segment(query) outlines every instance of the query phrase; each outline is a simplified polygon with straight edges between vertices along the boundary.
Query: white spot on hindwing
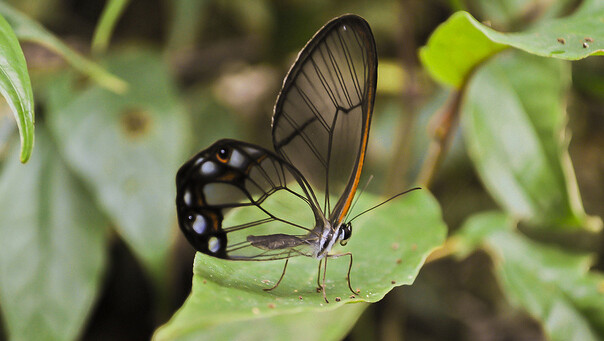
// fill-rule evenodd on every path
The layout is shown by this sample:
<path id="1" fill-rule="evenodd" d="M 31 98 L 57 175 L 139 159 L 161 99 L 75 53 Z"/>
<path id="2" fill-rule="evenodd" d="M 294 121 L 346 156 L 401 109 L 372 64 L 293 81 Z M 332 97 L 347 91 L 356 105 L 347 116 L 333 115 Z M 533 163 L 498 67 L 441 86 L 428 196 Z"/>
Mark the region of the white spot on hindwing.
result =
<path id="1" fill-rule="evenodd" d="M 215 163 L 211 161 L 206 161 L 201 167 L 201 173 L 203 176 L 214 175 L 216 172 L 217 174 L 218 169 Z"/>
<path id="2" fill-rule="evenodd" d="M 245 146 L 247 147 L 243 147 L 243 150 L 253 158 L 254 158 L 263 153 L 258 150 L 250 147 Z"/>
<path id="3" fill-rule="evenodd" d="M 210 252 L 215 253 L 219 251 L 221 246 L 219 241 L 218 238 L 214 237 L 211 237 L 208 242 L 208 248 Z"/>
<path id="4" fill-rule="evenodd" d="M 201 235 L 202 234 L 204 233 L 207 227 L 207 222 L 206 218 L 202 215 L 197 214 L 194 216 L 195 218 L 191 224 L 192 229 L 197 233 Z"/>
<path id="5" fill-rule="evenodd" d="M 185 192 L 183 196 L 183 200 L 184 202 L 187 206 L 191 206 L 192 202 L 192 195 L 190 191 L 189 190 L 185 190 Z"/>
<path id="6" fill-rule="evenodd" d="M 229 165 L 235 168 L 240 169 L 245 163 L 246 159 L 244 155 L 240 152 L 237 150 L 233 150 L 230 157 L 229 161 Z"/>

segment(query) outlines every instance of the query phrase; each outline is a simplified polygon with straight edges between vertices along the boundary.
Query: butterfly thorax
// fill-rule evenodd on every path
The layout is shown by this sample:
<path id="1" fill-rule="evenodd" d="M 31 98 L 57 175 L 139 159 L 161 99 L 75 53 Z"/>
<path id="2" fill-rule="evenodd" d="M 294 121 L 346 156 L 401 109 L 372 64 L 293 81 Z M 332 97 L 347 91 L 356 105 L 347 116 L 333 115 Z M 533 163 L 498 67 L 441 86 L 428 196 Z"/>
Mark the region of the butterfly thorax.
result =
<path id="1" fill-rule="evenodd" d="M 337 241 L 340 241 L 340 245 L 346 245 L 346 243 L 350 237 L 351 233 L 351 223 L 341 223 L 335 228 L 330 222 L 325 222 L 325 225 L 321 227 L 315 227 L 315 231 L 312 233 L 318 232 L 321 236 L 318 241 L 315 251 L 314 258 L 320 259 L 326 256 L 331 250 Z"/>

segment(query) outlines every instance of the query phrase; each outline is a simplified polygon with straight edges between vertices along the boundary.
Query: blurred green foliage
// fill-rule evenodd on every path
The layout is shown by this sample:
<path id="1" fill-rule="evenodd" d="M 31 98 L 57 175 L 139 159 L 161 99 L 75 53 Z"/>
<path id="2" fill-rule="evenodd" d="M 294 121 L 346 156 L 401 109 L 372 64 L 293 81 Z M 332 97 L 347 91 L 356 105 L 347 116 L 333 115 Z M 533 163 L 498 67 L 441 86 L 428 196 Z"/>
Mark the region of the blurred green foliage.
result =
<path id="1" fill-rule="evenodd" d="M 603 83 L 604 6 L 599 0 L 395 1 L 246 1 L 242 0 L 108 1 L 0 1 L 0 85 L 5 102 L 0 109 L 0 333 L 14 340 L 137 339 L 281 339 L 292 335 L 309 339 L 395 339 L 604 339 L 604 314 L 601 236 L 604 195 Z M 364 216 L 347 248 L 356 255 L 351 278 L 369 295 L 349 298 L 343 278 L 347 261 L 332 261 L 328 292 L 343 299 L 326 305 L 312 287 L 317 264 L 309 259 L 292 260 L 282 285 L 273 293 L 263 293 L 261 279 L 278 279 L 282 262 L 232 263 L 195 255 L 177 229 L 174 203 L 176 170 L 189 156 L 220 138 L 236 138 L 270 147 L 270 114 L 284 75 L 298 51 L 322 24 L 343 13 L 358 13 L 370 23 L 377 40 L 379 59 L 378 93 L 364 176 L 375 175 L 358 207 L 367 207 L 379 201 L 377 193 L 399 192 L 422 178 L 429 187 Z M 33 152 L 34 103 L 36 111 L 36 144 Z M 445 222 L 450 236 L 444 242 Z"/>

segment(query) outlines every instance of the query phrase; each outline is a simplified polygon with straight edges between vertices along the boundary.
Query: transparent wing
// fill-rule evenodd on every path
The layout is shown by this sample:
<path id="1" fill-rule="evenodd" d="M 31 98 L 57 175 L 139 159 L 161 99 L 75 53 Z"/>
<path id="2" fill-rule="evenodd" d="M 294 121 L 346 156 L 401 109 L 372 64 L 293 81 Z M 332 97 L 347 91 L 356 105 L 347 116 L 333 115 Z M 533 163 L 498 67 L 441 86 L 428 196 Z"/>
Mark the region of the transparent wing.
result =
<path id="1" fill-rule="evenodd" d="M 316 199 L 308 184 L 294 168 L 275 154 L 255 145 L 233 140 L 220 140 L 207 149 L 202 151 L 182 166 L 177 175 L 177 196 L 176 201 L 179 224 L 186 237 L 198 251 L 216 257 L 229 259 L 258 260 L 278 259 L 301 255 L 312 256 L 318 242 L 319 236 L 313 229 L 322 218 L 320 210 L 316 208 Z M 238 211 L 230 213 L 225 219 L 225 213 L 231 210 Z"/>
<path id="2" fill-rule="evenodd" d="M 326 194 L 318 199 L 324 213 L 336 227 L 343 220 L 349 208 L 357 187 L 365 155 L 375 94 L 377 75 L 377 58 L 375 44 L 372 33 L 366 20 L 354 15 L 345 15 L 329 22 L 307 43 L 289 72 L 275 106 L 273 121 L 273 142 L 276 152 L 284 159 L 296 167 L 312 186 Z M 332 205 L 329 195 L 341 195 L 336 203 Z"/>

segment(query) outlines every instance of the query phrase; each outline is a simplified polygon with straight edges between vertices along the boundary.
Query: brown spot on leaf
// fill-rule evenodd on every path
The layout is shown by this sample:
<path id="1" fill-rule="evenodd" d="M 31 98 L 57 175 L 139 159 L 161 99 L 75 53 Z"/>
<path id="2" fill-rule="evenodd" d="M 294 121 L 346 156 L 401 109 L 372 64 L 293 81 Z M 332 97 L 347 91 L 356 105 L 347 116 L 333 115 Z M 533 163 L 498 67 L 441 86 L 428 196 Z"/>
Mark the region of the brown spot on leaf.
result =
<path id="1" fill-rule="evenodd" d="M 121 120 L 120 124 L 127 137 L 132 138 L 139 138 L 144 136 L 149 132 L 152 120 L 148 112 L 140 108 L 128 108 L 122 112 L 121 116 Z"/>
<path id="2" fill-rule="evenodd" d="M 268 308 L 273 309 L 277 306 L 274 305 L 276 304 L 270 303 L 266 306 L 268 306 Z"/>
<path id="3" fill-rule="evenodd" d="M 587 42 L 593 42 L 594 41 L 593 38 L 589 37 L 585 37 L 584 40 Z"/>
<path id="4" fill-rule="evenodd" d="M 340 297 L 336 297 L 335 300 L 336 302 L 340 302 L 341 300 L 341 298 Z"/>
<path id="5" fill-rule="evenodd" d="M 558 40 L 557 41 L 561 44 L 565 44 L 565 39 L 560 37 L 556 39 Z"/>

